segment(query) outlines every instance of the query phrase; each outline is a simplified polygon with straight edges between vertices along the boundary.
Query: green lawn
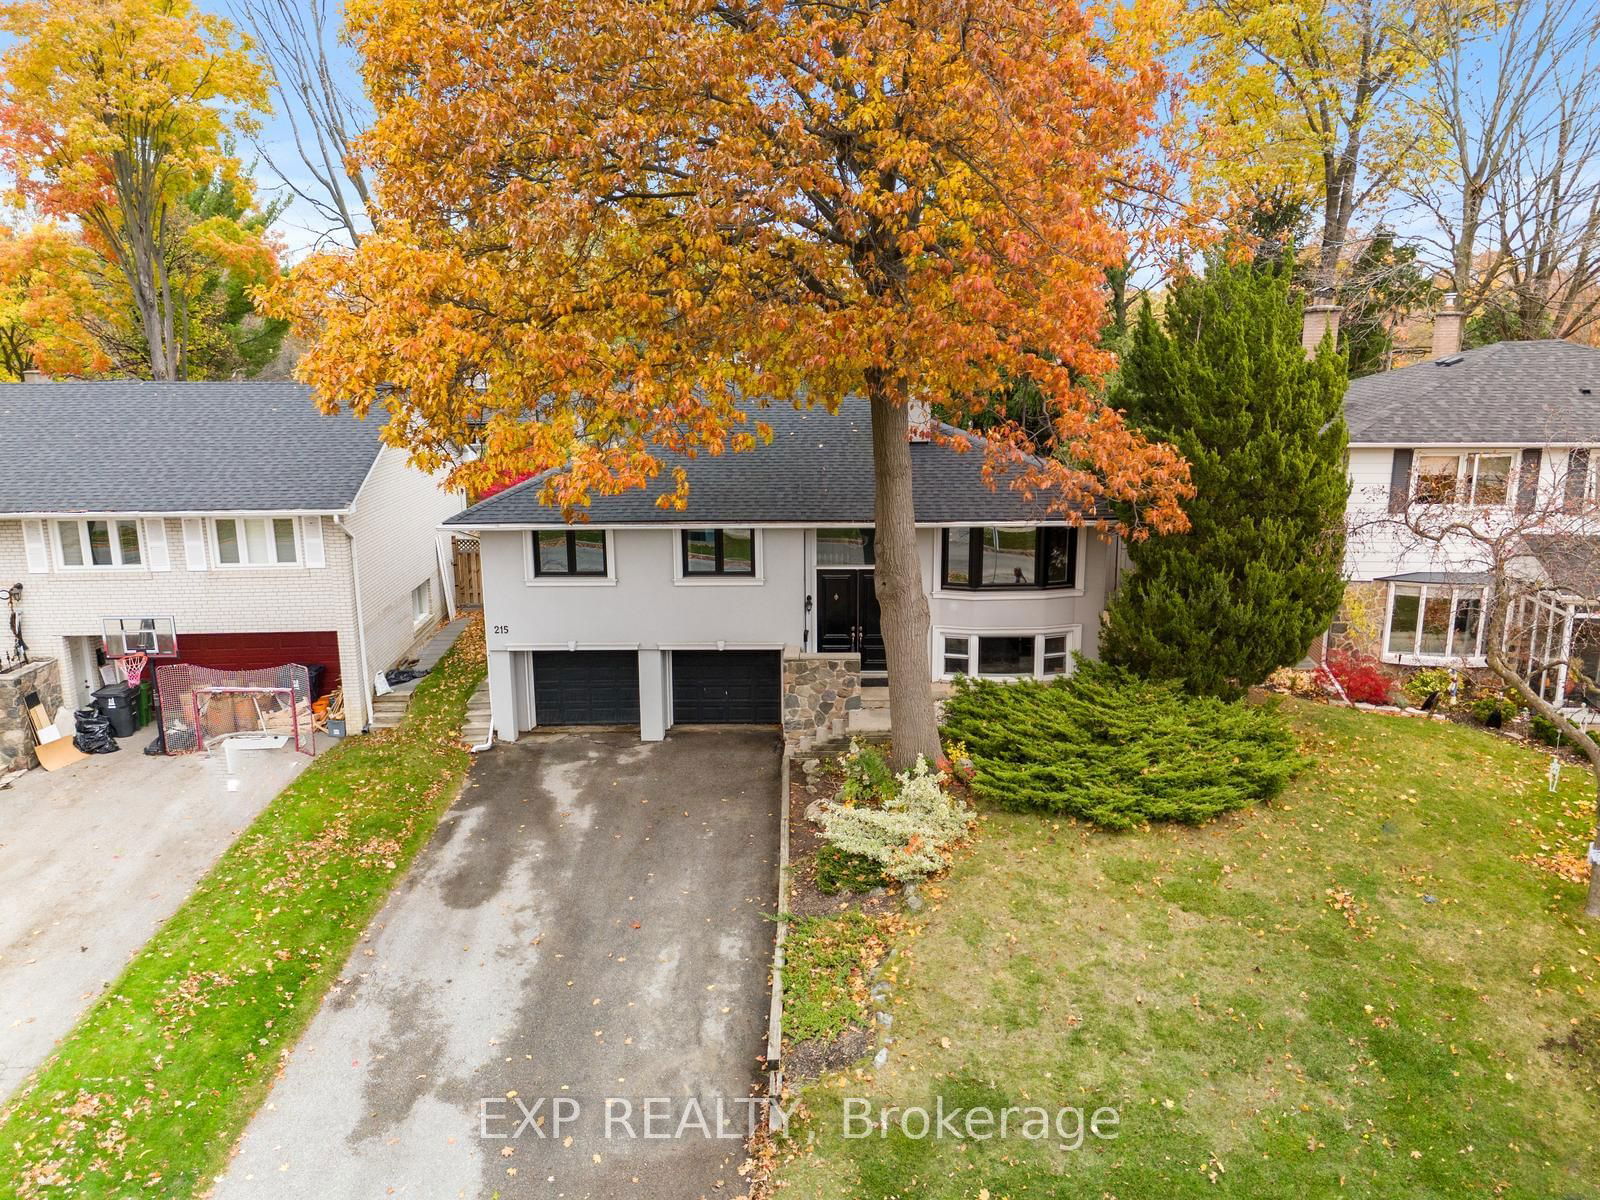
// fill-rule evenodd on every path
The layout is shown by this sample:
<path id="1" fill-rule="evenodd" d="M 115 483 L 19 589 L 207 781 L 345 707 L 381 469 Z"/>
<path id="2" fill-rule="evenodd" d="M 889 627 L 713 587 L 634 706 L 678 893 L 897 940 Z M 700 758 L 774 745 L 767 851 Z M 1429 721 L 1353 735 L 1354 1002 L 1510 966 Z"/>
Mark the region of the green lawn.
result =
<path id="1" fill-rule="evenodd" d="M 1292 702 L 1285 709 L 1314 765 L 1276 802 L 1203 825 L 1111 834 L 1049 817 L 987 812 L 975 849 L 956 866 L 923 930 L 907 944 L 888 1066 L 821 1079 L 803 1094 L 810 1114 L 778 1175 L 786 1198 L 973 1197 L 1415 1197 L 1600 1195 L 1600 992 L 1596 985 L 1600 928 L 1583 923 L 1581 888 L 1517 860 L 1517 856 L 1581 852 L 1588 839 L 1593 783 L 1569 764 L 1558 796 L 1546 792 L 1546 757 L 1465 727 Z M 843 1096 L 881 1106 L 1068 1106 L 1119 1110 L 1119 1136 L 1065 1151 L 1057 1140 L 846 1139 L 840 1134 Z"/>
<path id="2" fill-rule="evenodd" d="M 0 1197 L 188 1197 L 208 1187 L 247 1120 L 264 1099 L 279 1063 L 345 965 L 353 945 L 460 789 L 470 758 L 457 736 L 468 698 L 484 674 L 482 627 L 475 622 L 417 690 L 401 728 L 349 740 L 325 753 L 267 807 L 0 1116 Z"/>

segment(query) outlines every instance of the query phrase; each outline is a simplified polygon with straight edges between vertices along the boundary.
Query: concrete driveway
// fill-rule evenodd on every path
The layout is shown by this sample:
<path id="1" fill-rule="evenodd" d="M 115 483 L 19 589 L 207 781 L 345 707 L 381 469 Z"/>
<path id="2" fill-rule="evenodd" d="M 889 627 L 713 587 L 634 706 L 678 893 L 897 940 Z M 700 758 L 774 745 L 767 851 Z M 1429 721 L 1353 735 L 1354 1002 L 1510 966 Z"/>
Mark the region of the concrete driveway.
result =
<path id="1" fill-rule="evenodd" d="M 231 791 L 222 754 L 147 758 L 141 751 L 151 735 L 147 729 L 112 754 L 94 756 L 53 773 L 33 769 L 0 791 L 0 1100 L 11 1093 L 176 908 L 225 849 L 310 759 L 288 748 L 243 754 L 236 789 Z"/>
<path id="2" fill-rule="evenodd" d="M 639 743 L 630 731 L 544 735 L 494 749 L 476 762 L 466 790 L 354 954 L 344 977 L 299 1044 L 213 1195 L 220 1200 L 393 1197 L 554 1197 L 659 1200 L 738 1195 L 749 1098 L 764 1045 L 776 880 L 779 743 L 773 733 L 731 729 L 673 734 L 664 743 Z"/>

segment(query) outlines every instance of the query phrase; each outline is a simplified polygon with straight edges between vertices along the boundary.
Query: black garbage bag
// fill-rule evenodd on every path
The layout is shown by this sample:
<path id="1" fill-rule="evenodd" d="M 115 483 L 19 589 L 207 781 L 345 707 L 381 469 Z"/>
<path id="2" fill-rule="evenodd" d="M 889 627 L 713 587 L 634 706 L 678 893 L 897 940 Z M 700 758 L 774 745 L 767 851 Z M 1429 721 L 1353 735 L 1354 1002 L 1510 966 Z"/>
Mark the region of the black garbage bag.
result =
<path id="1" fill-rule="evenodd" d="M 110 723 L 94 707 L 75 711 L 75 735 L 73 742 L 77 749 L 86 754 L 98 754 L 116 752 L 121 749 L 110 731 Z"/>
<path id="2" fill-rule="evenodd" d="M 390 686 L 394 686 L 419 679 L 429 674 L 430 668 L 394 668 L 385 672 L 385 680 Z"/>

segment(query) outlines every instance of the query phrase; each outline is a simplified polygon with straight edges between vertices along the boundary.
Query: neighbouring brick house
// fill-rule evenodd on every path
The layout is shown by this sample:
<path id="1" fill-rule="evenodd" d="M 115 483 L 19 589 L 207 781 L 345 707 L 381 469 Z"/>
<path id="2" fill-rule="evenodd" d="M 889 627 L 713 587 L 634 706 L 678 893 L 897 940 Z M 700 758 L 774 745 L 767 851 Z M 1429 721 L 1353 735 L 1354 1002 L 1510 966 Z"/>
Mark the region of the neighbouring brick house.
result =
<path id="1" fill-rule="evenodd" d="M 448 602 L 439 525 L 461 507 L 461 498 L 407 464 L 405 453 L 380 443 L 381 420 L 322 414 L 304 385 L 273 382 L 160 383 L 65 381 L 0 385 L 0 425 L 7 460 L 0 467 L 0 590 L 21 584 L 21 626 L 31 659 L 57 659 L 65 704 L 80 706 L 99 683 L 107 621 L 176 634 L 175 659 L 212 667 L 253 668 L 296 662 L 321 668 L 322 692 L 343 684 L 349 729 L 367 725 L 372 675 L 394 663 L 441 616 Z M 0 660 L 14 652 L 9 633 L 0 633 Z"/>

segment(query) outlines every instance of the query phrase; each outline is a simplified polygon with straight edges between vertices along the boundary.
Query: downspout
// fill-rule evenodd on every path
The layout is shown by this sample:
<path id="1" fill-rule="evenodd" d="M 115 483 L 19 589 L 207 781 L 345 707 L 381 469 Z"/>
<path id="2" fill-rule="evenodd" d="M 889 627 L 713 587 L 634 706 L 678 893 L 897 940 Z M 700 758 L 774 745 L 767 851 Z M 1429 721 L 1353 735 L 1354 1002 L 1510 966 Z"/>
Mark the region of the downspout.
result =
<path id="1" fill-rule="evenodd" d="M 372 674 L 369 666 L 360 574 L 359 558 L 355 536 L 345 523 L 343 515 L 335 513 L 333 517 L 334 523 L 346 536 L 350 545 L 353 597 L 358 639 L 358 653 L 363 686 L 362 698 L 364 722 L 363 731 L 371 726 L 371 710 Z"/>

